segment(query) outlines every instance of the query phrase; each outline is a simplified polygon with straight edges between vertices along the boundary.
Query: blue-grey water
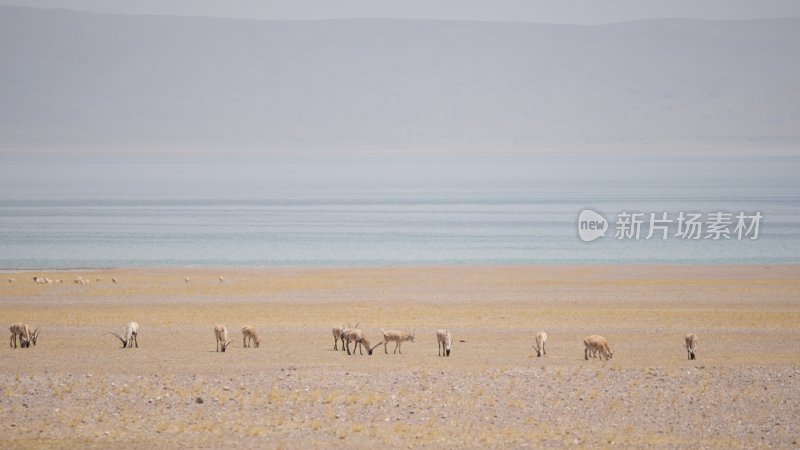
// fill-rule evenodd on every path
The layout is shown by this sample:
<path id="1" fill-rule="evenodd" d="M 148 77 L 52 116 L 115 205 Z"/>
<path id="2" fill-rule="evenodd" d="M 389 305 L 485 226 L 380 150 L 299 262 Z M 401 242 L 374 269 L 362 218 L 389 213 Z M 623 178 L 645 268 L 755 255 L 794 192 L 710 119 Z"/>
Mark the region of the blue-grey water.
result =
<path id="1" fill-rule="evenodd" d="M 366 159 L 254 161 L 36 161 L 0 160 L 0 269 L 19 269 L 184 266 L 344 266 L 478 264 L 670 263 L 683 264 L 800 264 L 800 157 L 648 157 L 556 156 L 532 158 L 482 159 Z M 762 214 L 758 239 L 684 240 L 670 232 L 668 239 L 645 239 L 647 227 L 639 240 L 614 239 L 614 222 L 620 212 L 668 213 L 673 220 L 680 211 Z M 610 223 L 606 236 L 591 243 L 578 239 L 577 214 L 586 207 L 602 213 Z"/>

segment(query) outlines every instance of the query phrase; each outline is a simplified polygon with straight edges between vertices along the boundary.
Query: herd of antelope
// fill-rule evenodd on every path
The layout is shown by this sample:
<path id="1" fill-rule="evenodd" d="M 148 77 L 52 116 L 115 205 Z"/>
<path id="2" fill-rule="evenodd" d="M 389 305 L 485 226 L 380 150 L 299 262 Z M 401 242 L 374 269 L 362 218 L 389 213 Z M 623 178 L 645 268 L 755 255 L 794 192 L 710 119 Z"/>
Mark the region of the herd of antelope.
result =
<path id="1" fill-rule="evenodd" d="M 373 346 L 357 326 L 337 326 L 332 329 L 334 340 L 334 350 L 338 351 L 340 342 L 342 351 L 347 351 L 347 355 L 354 355 L 356 348 L 362 356 L 365 348 L 368 355 L 372 355 L 375 349 L 383 343 L 385 353 L 388 354 L 388 343 L 395 342 L 394 354 L 402 352 L 402 342 L 415 342 L 415 332 L 389 331 L 382 328 L 382 340 Z M 614 353 L 604 336 L 592 335 L 583 339 L 585 360 L 597 358 L 608 360 L 612 358 Z M 18 339 L 20 348 L 28 348 L 36 343 L 40 331 L 38 327 L 32 332 L 29 325 L 19 322 L 11 325 L 10 347 L 17 348 Z M 132 321 L 125 327 L 125 338 L 116 333 L 109 332 L 120 340 L 123 348 L 138 348 L 139 323 Z M 439 356 L 451 356 L 452 338 L 448 330 L 438 329 L 436 335 Z M 223 325 L 215 325 L 214 330 L 217 352 L 225 352 L 232 341 L 228 339 L 228 329 Z M 255 328 L 249 325 L 242 327 L 243 347 L 247 348 L 251 345 L 257 349 L 260 345 L 260 340 Z M 687 351 L 689 360 L 695 360 L 698 340 L 696 334 L 688 333 L 684 339 L 684 347 Z M 534 348 L 538 357 L 547 356 L 545 346 L 547 339 L 547 332 L 541 331 L 534 336 Z M 63 280 L 54 280 L 44 277 L 34 276 L 33 281 L 38 284 L 63 283 Z M 90 280 L 79 276 L 73 280 L 75 284 L 89 284 Z M 224 284 L 224 276 L 218 276 L 218 281 Z M 14 283 L 17 279 L 9 278 L 7 283 Z M 189 284 L 192 280 L 187 276 L 184 281 Z M 112 277 L 110 282 L 117 284 L 118 280 Z M 101 282 L 102 278 L 97 278 L 95 282 Z M 352 353 L 349 346 L 353 343 Z"/>
<path id="2" fill-rule="evenodd" d="M 385 353 L 388 354 L 388 342 L 395 342 L 393 354 L 402 353 L 402 342 L 415 342 L 415 333 L 381 329 L 383 339 L 373 346 L 357 324 L 353 326 L 339 326 L 331 328 L 334 339 L 334 351 L 338 351 L 340 342 L 342 351 L 346 351 L 348 355 L 354 355 L 357 348 L 361 356 L 365 348 L 368 355 L 372 355 L 376 348 L 383 344 Z M 28 324 L 18 322 L 10 326 L 10 348 L 27 348 L 36 344 L 41 329 L 37 327 L 33 332 Z M 583 340 L 585 360 L 599 358 L 605 360 L 611 359 L 614 353 L 605 337 L 597 335 L 590 335 Z M 124 348 L 138 348 L 139 323 L 132 321 L 126 325 L 124 338 L 115 332 L 108 332 L 118 338 Z M 450 357 L 453 339 L 450 331 L 440 328 L 436 333 L 438 356 Z M 214 330 L 217 352 L 225 352 L 233 341 L 229 339 L 227 327 L 223 325 L 215 325 Z M 254 326 L 247 325 L 242 328 L 243 347 L 260 347 L 260 338 Z M 699 340 L 693 332 L 684 337 L 684 344 L 689 360 L 695 360 Z M 535 335 L 533 347 L 538 357 L 546 356 L 547 332 L 541 331 Z M 351 342 L 353 347 L 351 352 Z"/>

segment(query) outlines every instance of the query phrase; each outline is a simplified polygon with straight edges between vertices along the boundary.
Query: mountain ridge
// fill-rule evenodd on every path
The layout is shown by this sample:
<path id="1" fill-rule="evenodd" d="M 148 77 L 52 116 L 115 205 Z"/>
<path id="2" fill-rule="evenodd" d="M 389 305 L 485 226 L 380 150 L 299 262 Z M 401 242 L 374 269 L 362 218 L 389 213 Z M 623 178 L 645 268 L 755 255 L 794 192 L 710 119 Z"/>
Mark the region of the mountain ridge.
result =
<path id="1" fill-rule="evenodd" d="M 779 148 L 792 152 L 800 142 L 800 65 L 794 57 L 800 40 L 800 19 L 765 19 L 721 21 L 675 19 L 635 21 L 604 25 L 576 25 L 399 19 L 336 19 L 320 21 L 275 21 L 198 17 L 99 14 L 0 6 L 0 57 L 5 66 L 0 81 L 0 152 L 57 153 L 94 150 L 107 152 L 193 150 L 280 153 L 307 152 L 533 153 L 563 149 L 627 149 L 631 151 L 716 151 L 728 148 Z"/>

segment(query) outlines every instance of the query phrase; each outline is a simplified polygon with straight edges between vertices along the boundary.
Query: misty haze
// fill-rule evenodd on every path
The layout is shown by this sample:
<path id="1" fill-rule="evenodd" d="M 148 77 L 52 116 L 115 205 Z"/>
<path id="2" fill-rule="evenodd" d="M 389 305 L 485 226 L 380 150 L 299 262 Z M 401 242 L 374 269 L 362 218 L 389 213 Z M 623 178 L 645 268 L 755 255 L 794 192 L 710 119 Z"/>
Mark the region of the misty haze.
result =
<path id="1" fill-rule="evenodd" d="M 796 56 L 800 19 L 726 21 L 656 20 L 592 26 L 478 22 L 396 20 L 267 21 L 177 17 L 102 15 L 67 11 L 0 7 L 0 150 L 8 156 L 97 154 L 123 156 L 159 153 L 312 154 L 530 154 L 574 151 L 695 153 L 712 151 L 724 154 L 749 150 L 789 153 L 800 141 L 800 61 Z"/>
<path id="2" fill-rule="evenodd" d="M 68 7 L 77 10 L 0 6 L 0 322 L 10 345 L 0 345 L 0 448 L 257 449 L 734 448 L 797 448 L 800 437 L 800 29 L 800 3 L 783 0 L 569 0 L 335 0 L 0 0 L 4 4 Z"/>

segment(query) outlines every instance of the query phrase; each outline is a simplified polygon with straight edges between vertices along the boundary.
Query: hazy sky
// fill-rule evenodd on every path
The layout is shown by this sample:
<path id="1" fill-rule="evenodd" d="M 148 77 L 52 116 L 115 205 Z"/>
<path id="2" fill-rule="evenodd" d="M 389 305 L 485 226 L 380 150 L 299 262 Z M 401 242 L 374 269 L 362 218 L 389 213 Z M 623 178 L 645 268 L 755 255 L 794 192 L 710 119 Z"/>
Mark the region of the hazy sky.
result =
<path id="1" fill-rule="evenodd" d="M 796 0 L 406 0 L 168 0 L 0 0 L 0 5 L 14 5 L 51 8 L 64 8 L 109 13 L 191 15 L 269 19 L 317 19 L 370 17 L 478 20 L 507 20 L 552 23 L 593 24 L 652 18 L 742 19 L 753 18 L 800 17 L 800 1 Z"/>

